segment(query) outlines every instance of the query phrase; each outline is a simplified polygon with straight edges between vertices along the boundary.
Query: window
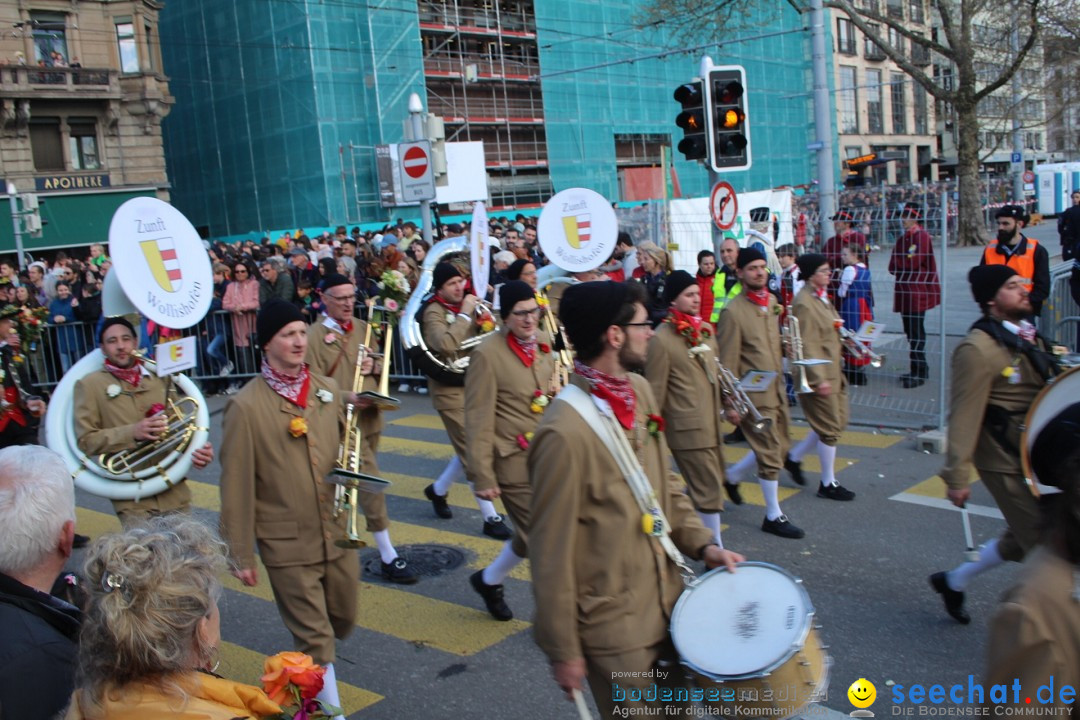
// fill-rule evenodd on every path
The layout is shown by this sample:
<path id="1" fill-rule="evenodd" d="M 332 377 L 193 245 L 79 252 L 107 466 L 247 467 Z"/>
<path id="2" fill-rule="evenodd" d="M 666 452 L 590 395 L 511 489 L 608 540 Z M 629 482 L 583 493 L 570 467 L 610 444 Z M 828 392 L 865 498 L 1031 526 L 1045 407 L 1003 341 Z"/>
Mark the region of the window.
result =
<path id="1" fill-rule="evenodd" d="M 884 124 L 882 94 L 881 88 L 882 74 L 881 70 L 866 70 L 868 129 L 868 133 L 884 134 Z"/>
<path id="2" fill-rule="evenodd" d="M 890 73 L 891 79 L 892 130 L 893 134 L 907 134 L 905 97 L 906 77 L 903 73 Z"/>
<path id="3" fill-rule="evenodd" d="M 910 42 L 911 48 L 911 61 L 917 66 L 924 67 L 929 65 L 931 61 L 931 56 L 929 48 L 917 41 L 913 40 Z M 924 37 L 920 34 L 916 34 L 921 38 Z"/>
<path id="4" fill-rule="evenodd" d="M 840 89 L 838 95 L 840 133 L 858 134 L 858 129 L 856 67 L 840 66 Z"/>
<path id="5" fill-rule="evenodd" d="M 133 23 L 129 22 L 118 22 L 116 26 L 117 40 L 122 73 L 139 73 L 139 65 L 138 52 Z"/>
<path id="6" fill-rule="evenodd" d="M 34 165 L 36 170 L 66 170 L 63 155 L 60 119 L 56 117 L 31 118 L 29 129 Z"/>
<path id="7" fill-rule="evenodd" d="M 894 18 L 903 19 L 903 0 L 886 0 L 886 7 L 888 16 Z"/>
<path id="8" fill-rule="evenodd" d="M 864 36 L 864 55 L 869 60 L 884 60 L 886 56 L 881 47 L 870 38 L 870 36 Z M 880 34 L 879 25 L 870 23 L 868 26 L 875 34 Z"/>
<path id="9" fill-rule="evenodd" d="M 888 35 L 888 42 L 890 46 L 894 48 L 899 55 L 905 55 L 905 39 L 895 28 L 889 28 Z"/>
<path id="10" fill-rule="evenodd" d="M 72 170 L 95 170 L 101 167 L 98 153 L 96 123 L 93 118 L 70 118 L 69 123 L 69 146 Z"/>
<path id="11" fill-rule="evenodd" d="M 909 15 L 911 22 L 918 23 L 925 23 L 925 18 L 922 0 L 910 0 L 909 5 Z"/>
<path id="12" fill-rule="evenodd" d="M 924 135 L 928 134 L 928 96 L 924 87 L 916 82 L 913 85 L 914 132 L 916 135 Z"/>
<path id="13" fill-rule="evenodd" d="M 855 40 L 854 26 L 851 20 L 847 18 L 837 18 L 837 41 L 838 45 L 837 49 L 839 53 L 849 55 L 857 55 Z"/>
<path id="14" fill-rule="evenodd" d="M 144 26 L 144 36 L 147 46 L 147 54 L 150 71 L 155 71 L 156 67 L 155 50 L 153 39 L 155 37 L 152 26 L 147 22 Z"/>
<path id="15" fill-rule="evenodd" d="M 33 35 L 35 58 L 35 63 L 39 65 L 43 63 L 47 66 L 55 66 L 58 58 L 65 67 L 68 59 L 66 40 L 66 14 L 55 12 L 31 12 L 30 19 L 33 30 Z"/>

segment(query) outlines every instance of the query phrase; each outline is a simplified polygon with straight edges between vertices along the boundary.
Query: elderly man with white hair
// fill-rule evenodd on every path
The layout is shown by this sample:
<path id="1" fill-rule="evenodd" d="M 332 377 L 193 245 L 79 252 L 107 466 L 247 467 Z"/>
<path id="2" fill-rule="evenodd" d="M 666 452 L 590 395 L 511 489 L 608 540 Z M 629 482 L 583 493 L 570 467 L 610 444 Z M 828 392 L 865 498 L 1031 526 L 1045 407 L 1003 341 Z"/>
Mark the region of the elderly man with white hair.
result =
<path id="1" fill-rule="evenodd" d="M 9 718 L 53 717 L 66 706 L 74 686 L 80 610 L 48 594 L 71 554 L 74 535 L 75 509 L 72 478 L 60 456 L 44 447 L 28 445 L 0 449 L 0 713 Z"/>

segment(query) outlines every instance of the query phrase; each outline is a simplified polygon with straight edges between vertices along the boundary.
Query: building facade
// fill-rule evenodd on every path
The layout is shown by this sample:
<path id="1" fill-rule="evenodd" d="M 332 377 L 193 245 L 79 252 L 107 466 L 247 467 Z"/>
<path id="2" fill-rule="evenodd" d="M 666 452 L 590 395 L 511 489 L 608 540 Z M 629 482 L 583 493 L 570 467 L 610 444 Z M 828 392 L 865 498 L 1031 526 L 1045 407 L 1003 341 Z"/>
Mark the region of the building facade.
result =
<path id="1" fill-rule="evenodd" d="M 1045 55 L 1045 81 L 1043 85 L 1046 100 L 1047 118 L 1047 147 L 1053 161 L 1080 161 L 1080 53 L 1075 38 L 1057 37 L 1048 37 L 1044 39 Z"/>
<path id="2" fill-rule="evenodd" d="M 42 202 L 41 214 L 45 224 L 40 238 L 23 237 L 27 252 L 107 241 L 108 225 L 117 206 L 134 196 L 169 197 L 160 123 L 174 103 L 163 71 L 157 27 L 162 4 L 153 0 L 13 0 L 0 4 L 0 83 L 0 173 L 19 193 L 34 192 Z M 0 223 L 0 252 L 15 248 L 11 223 Z"/>

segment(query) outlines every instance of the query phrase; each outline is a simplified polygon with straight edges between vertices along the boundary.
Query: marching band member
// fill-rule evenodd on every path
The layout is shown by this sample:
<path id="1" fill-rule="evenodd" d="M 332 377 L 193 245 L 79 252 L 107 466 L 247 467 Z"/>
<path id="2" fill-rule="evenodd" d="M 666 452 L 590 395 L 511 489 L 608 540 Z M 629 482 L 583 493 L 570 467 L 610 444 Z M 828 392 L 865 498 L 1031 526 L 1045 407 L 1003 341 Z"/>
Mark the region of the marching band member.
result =
<path id="1" fill-rule="evenodd" d="M 312 372 L 335 379 L 340 389 L 351 390 L 361 343 L 366 334 L 367 322 L 354 318 L 355 288 L 349 279 L 343 275 L 333 274 L 323 279 L 321 295 L 325 309 L 322 321 L 310 326 L 306 359 Z M 419 578 L 398 554 L 390 539 L 385 494 L 360 491 L 357 495 L 366 519 L 366 529 L 372 533 L 381 557 L 381 571 L 384 578 L 394 583 L 411 584 L 417 582 Z M 381 409 L 374 405 L 360 411 L 359 420 L 362 448 L 361 458 L 363 472 L 378 477 L 377 450 L 384 424 Z M 369 356 L 363 360 L 361 372 L 364 377 L 362 391 L 376 391 L 382 363 Z"/>
<path id="2" fill-rule="evenodd" d="M 773 421 L 770 426 L 759 432 L 752 429 L 750 418 L 744 418 L 740 425 L 752 451 L 728 470 L 728 481 L 737 484 L 746 472 L 755 467 L 766 504 L 766 515 L 762 524 L 763 531 L 785 538 L 800 539 L 805 533 L 788 520 L 779 506 L 779 474 L 788 444 L 788 416 L 785 390 L 781 381 L 783 371 L 780 332 L 778 320 L 782 308 L 767 288 L 768 274 L 765 255 L 756 249 L 744 248 L 739 251 L 737 259 L 738 277 L 743 290 L 726 303 L 719 317 L 717 342 L 720 362 L 739 379 L 751 371 L 771 372 L 775 375 L 766 390 L 752 393 L 755 405 L 762 415 L 771 417 Z"/>
<path id="3" fill-rule="evenodd" d="M 135 329 L 124 317 L 116 316 L 105 319 L 99 332 L 99 346 L 105 357 L 104 367 L 83 377 L 76 383 L 74 393 L 75 432 L 79 449 L 90 456 L 130 449 L 137 444 L 156 441 L 168 427 L 167 410 L 171 385 L 164 379 L 149 371 L 135 354 L 137 343 Z M 124 527 L 128 528 L 149 517 L 171 512 L 186 512 L 190 510 L 191 492 L 186 482 L 178 482 L 157 495 L 136 500 L 112 500 L 113 507 Z M 214 458 L 213 446 L 209 442 L 193 452 L 192 463 L 197 468 L 206 467 Z"/>
<path id="4" fill-rule="evenodd" d="M 235 567 L 233 573 L 248 587 L 259 582 L 254 550 L 257 544 L 281 618 L 293 637 L 294 649 L 309 655 L 326 668 L 325 683 L 318 699 L 340 707 L 334 667 L 335 640 L 349 636 L 356 621 L 359 563 L 356 551 L 338 547 L 334 541 L 346 535 L 346 513 L 334 518 L 335 486 L 325 480 L 336 465 L 343 427 L 342 405 L 335 380 L 311 372 L 304 360 L 307 349 L 307 324 L 295 304 L 273 298 L 260 309 L 256 322 L 257 341 L 263 352 L 261 373 L 229 399 L 224 412 L 220 486 L 222 534 Z"/>
<path id="5" fill-rule="evenodd" d="M 800 462 L 807 452 L 816 449 L 822 468 L 818 497 L 842 501 L 854 500 L 855 493 L 839 485 L 835 478 L 834 469 L 837 444 L 848 420 L 849 412 L 847 385 L 842 373 L 842 346 L 839 333 L 840 319 L 828 294 L 831 272 L 829 263 L 823 254 L 803 254 L 797 261 L 801 276 L 806 283 L 793 302 L 791 311 L 799 323 L 804 356 L 830 360 L 828 364 L 805 367 L 807 380 L 814 393 L 800 395 L 803 410 L 811 429 L 805 438 L 790 451 L 783 465 L 799 485 L 805 484 Z"/>
<path id="6" fill-rule="evenodd" d="M 500 287 L 500 312 L 503 322 L 503 330 L 491 336 L 473 351 L 465 380 L 465 428 L 468 439 L 466 465 L 468 477 L 477 497 L 490 501 L 500 496 L 514 524 L 515 532 L 493 563 L 470 577 L 470 584 L 483 599 L 490 614 L 497 620 L 509 620 L 514 616 L 503 598 L 503 581 L 510 571 L 525 558 L 531 491 L 528 481 L 526 458 L 530 440 L 550 397 L 558 389 L 552 387 L 556 363 L 548 335 L 538 330 L 540 310 L 532 288 L 523 281 L 510 281 Z"/>
<path id="7" fill-rule="evenodd" d="M 439 262 L 433 272 L 433 297 L 421 314 L 421 331 L 427 345 L 433 353 L 443 359 L 455 356 L 462 342 L 481 333 L 480 321 L 486 319 L 475 316 L 479 301 L 475 295 L 466 294 L 466 280 L 455 266 L 448 262 Z M 446 519 L 453 517 L 446 496 L 454 482 L 465 475 L 463 458 L 468 454 L 465 429 L 465 388 L 443 384 L 429 377 L 429 387 L 434 407 L 442 421 L 455 451 L 455 456 L 434 483 L 425 487 L 424 494 L 432 503 L 436 516 Z M 507 540 L 513 535 L 490 500 L 477 497 L 477 504 L 484 518 L 483 533 L 496 539 Z"/>
<path id="8" fill-rule="evenodd" d="M 640 711 L 663 703 L 613 701 L 613 680 L 623 689 L 646 687 L 650 683 L 678 685 L 685 683 L 680 672 L 651 674 L 659 660 L 678 664 L 668 630 L 670 613 L 684 586 L 676 560 L 686 556 L 731 569 L 744 557 L 716 545 L 712 532 L 703 527 L 677 484 L 671 481 L 668 449 L 659 421 L 659 409 L 647 381 L 630 371 L 644 366 L 651 330 L 642 287 L 632 283 L 592 282 L 569 287 L 564 295 L 560 317 L 579 356 L 570 383 L 550 405 L 538 427 L 528 457 L 529 478 L 533 489 L 528 546 L 536 601 L 535 640 L 551 661 L 555 681 L 570 697 L 587 679 L 603 718 L 617 710 Z M 612 443 L 624 442 L 627 453 L 646 475 L 649 487 L 631 486 L 599 428 L 613 427 Z M 649 498 L 649 511 L 643 514 L 638 504 L 642 493 Z M 647 523 L 654 534 L 647 534 L 644 520 L 663 519 Z"/>
<path id="9" fill-rule="evenodd" d="M 710 324 L 700 317 L 701 291 L 694 277 L 681 269 L 668 275 L 663 299 L 670 304 L 668 316 L 660 325 L 649 344 L 645 372 L 665 424 L 665 437 L 688 488 L 691 501 L 705 527 L 711 531 L 717 545 L 722 547 L 720 513 L 723 508 L 721 485 L 724 479 L 723 436 L 720 416 L 724 411 L 718 377 L 715 340 Z M 727 486 L 734 503 L 742 502 L 737 486 Z"/>
<path id="10" fill-rule="evenodd" d="M 31 389 L 31 379 L 27 362 L 16 362 L 17 349 L 11 345 L 11 339 L 17 340 L 15 328 L 20 309 L 14 305 L 5 305 L 0 311 L 0 389 L 3 395 L 0 411 L 0 448 L 18 445 L 37 444 L 40 418 L 45 412 L 47 404 L 39 397 L 22 398 L 23 393 Z"/>
<path id="11" fill-rule="evenodd" d="M 1026 485 L 1020 458 L 1021 423 L 1036 396 L 1058 369 L 1046 342 L 1026 319 L 1032 313 L 1024 278 L 1006 265 L 983 265 L 972 268 L 968 275 L 974 297 L 984 314 L 953 353 L 951 397 L 946 462 L 941 475 L 947 487 L 947 498 L 958 507 L 964 507 L 970 496 L 971 470 L 973 466 L 999 507 L 1008 525 L 1001 536 L 982 545 L 977 562 L 967 562 L 951 571 L 932 574 L 929 583 L 941 595 L 948 614 L 964 625 L 971 621 L 963 605 L 965 588 L 974 577 L 1007 561 L 1020 562 L 1039 540 L 1039 506 Z"/>

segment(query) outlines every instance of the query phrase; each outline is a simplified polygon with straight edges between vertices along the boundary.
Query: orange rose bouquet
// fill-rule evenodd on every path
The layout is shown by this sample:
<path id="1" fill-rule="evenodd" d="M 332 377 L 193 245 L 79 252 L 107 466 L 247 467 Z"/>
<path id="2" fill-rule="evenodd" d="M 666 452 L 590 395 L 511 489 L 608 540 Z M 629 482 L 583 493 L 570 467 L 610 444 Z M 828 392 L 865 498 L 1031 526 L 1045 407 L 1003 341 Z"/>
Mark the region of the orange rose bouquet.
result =
<path id="1" fill-rule="evenodd" d="M 277 718 L 293 720 L 310 720 L 343 714 L 341 709 L 321 702 L 315 698 L 323 688 L 325 669 L 314 663 L 311 657 L 299 652 L 282 652 L 266 659 L 264 666 L 264 674 L 261 679 L 265 693 L 284 710 Z"/>

